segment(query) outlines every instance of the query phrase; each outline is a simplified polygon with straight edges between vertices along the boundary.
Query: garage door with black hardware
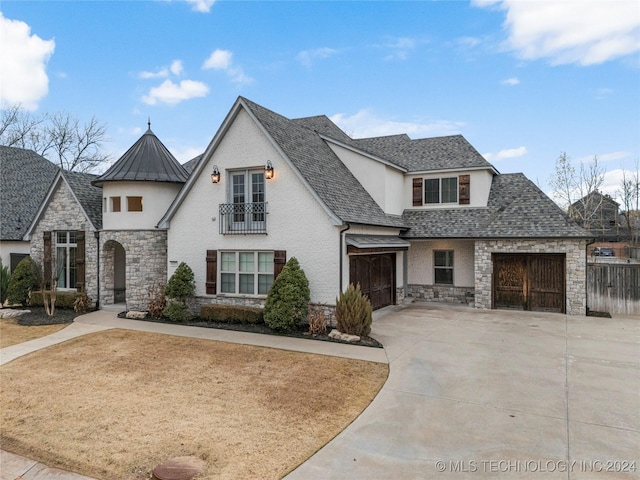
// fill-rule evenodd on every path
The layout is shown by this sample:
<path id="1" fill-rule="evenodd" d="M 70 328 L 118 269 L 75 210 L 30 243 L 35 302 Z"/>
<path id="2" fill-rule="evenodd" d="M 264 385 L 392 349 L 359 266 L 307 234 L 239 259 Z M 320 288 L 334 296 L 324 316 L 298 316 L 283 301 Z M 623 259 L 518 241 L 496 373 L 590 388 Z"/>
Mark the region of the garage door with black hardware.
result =
<path id="1" fill-rule="evenodd" d="M 350 256 L 350 283 L 356 284 L 360 284 L 362 293 L 368 296 L 374 310 L 390 305 L 395 304 L 395 253 L 386 253 L 388 254 L 364 255 L 354 255 Z"/>
<path id="2" fill-rule="evenodd" d="M 493 308 L 504 308 L 536 311 L 565 312 L 565 254 L 493 254 Z"/>

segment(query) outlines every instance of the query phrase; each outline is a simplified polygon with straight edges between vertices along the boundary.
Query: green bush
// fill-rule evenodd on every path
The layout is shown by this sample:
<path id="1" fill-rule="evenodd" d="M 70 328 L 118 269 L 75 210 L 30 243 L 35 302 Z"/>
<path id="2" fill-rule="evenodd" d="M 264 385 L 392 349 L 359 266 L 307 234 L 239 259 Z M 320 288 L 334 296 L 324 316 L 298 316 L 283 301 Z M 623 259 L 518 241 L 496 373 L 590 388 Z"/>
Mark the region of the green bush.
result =
<path id="1" fill-rule="evenodd" d="M 165 308 L 163 313 L 165 317 L 174 322 L 179 323 L 186 322 L 192 318 L 187 306 L 181 302 L 171 301 Z"/>
<path id="2" fill-rule="evenodd" d="M 79 294 L 76 291 L 70 292 L 56 291 L 56 298 L 55 307 L 58 309 L 74 309 L 75 302 Z M 29 305 L 34 306 L 43 307 L 44 305 L 43 296 L 41 291 L 32 291 L 31 296 L 29 300 Z M 91 302 L 91 300 L 88 296 L 89 302 Z"/>
<path id="3" fill-rule="evenodd" d="M 195 285 L 194 274 L 191 268 L 186 263 L 181 262 L 169 280 L 165 288 L 165 293 L 169 298 L 179 300 L 184 304 L 188 297 L 194 296 L 195 292 Z"/>
<path id="4" fill-rule="evenodd" d="M 261 308 L 244 306 L 226 305 L 210 304 L 208 305 L 203 305 L 200 310 L 200 318 L 206 320 L 215 322 L 235 324 L 260 324 L 264 323 L 263 311 Z"/>
<path id="5" fill-rule="evenodd" d="M 10 304 L 19 304 L 27 307 L 30 292 L 39 287 L 39 268 L 33 259 L 29 255 L 19 262 L 9 280 L 7 292 L 7 298 Z"/>
<path id="6" fill-rule="evenodd" d="M 352 335 L 363 336 L 368 336 L 371 330 L 372 316 L 372 307 L 368 298 L 362 294 L 359 283 L 356 287 L 351 283 L 345 292 L 341 292 L 336 301 L 336 327 L 338 331 Z"/>
<path id="7" fill-rule="evenodd" d="M 296 258 L 292 257 L 286 264 L 281 272 L 275 280 L 266 298 L 264 313 L 264 321 L 272 330 L 283 331 L 292 329 L 296 325 L 307 319 L 310 294 L 308 281 Z"/>
<path id="8" fill-rule="evenodd" d="M 0 305 L 4 304 L 7 296 L 8 284 L 9 284 L 10 276 L 9 270 L 7 266 L 3 266 L 1 258 L 0 261 Z"/>

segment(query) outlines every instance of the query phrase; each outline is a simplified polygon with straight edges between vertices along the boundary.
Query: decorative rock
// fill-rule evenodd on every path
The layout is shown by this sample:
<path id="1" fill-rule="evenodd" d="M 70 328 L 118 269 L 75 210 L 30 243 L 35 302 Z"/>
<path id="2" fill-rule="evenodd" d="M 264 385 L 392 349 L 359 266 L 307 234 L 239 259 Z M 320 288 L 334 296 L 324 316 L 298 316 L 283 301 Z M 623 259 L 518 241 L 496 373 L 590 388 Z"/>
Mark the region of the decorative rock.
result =
<path id="1" fill-rule="evenodd" d="M 146 318 L 148 312 L 142 311 L 128 311 L 126 314 L 126 318 L 129 319 L 142 319 Z"/>
<path id="2" fill-rule="evenodd" d="M 206 462 L 194 456 L 184 456 L 171 459 L 159 465 L 153 469 L 153 479 L 162 480 L 190 480 L 200 473 L 206 467 Z"/>
<path id="3" fill-rule="evenodd" d="M 0 318 L 15 318 L 27 313 L 30 313 L 30 310 L 20 310 L 6 309 L 2 308 L 4 309 L 0 309 Z"/>
<path id="4" fill-rule="evenodd" d="M 344 333 L 341 332 L 335 329 L 334 329 L 329 333 L 329 337 L 332 338 L 344 341 L 351 342 L 356 342 L 360 341 L 360 337 L 355 335 L 351 335 Z"/>

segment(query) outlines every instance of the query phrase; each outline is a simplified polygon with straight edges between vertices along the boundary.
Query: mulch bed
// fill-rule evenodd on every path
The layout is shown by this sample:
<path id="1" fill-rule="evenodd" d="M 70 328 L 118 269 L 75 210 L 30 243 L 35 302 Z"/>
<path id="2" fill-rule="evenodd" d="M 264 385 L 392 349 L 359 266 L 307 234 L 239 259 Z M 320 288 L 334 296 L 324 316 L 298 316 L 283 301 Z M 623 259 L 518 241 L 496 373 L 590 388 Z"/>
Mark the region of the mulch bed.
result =
<path id="1" fill-rule="evenodd" d="M 34 326 L 51 325 L 72 323 L 74 319 L 82 314 L 80 314 L 71 309 L 56 309 L 53 317 L 49 317 L 46 313 L 44 307 L 35 307 L 29 306 L 27 307 L 14 308 L 17 310 L 27 310 L 31 311 L 14 318 L 17 324 L 25 326 Z"/>
<path id="2" fill-rule="evenodd" d="M 327 328 L 325 333 L 314 335 L 309 334 L 308 325 L 299 325 L 296 329 L 283 332 L 278 332 L 271 329 L 265 324 L 249 324 L 227 323 L 215 322 L 197 318 L 195 318 L 189 321 L 180 323 L 181 325 L 228 330 L 262 334 L 292 337 L 313 340 L 364 346 L 378 348 L 383 348 L 382 344 L 372 337 L 361 337 L 359 342 L 348 342 L 329 337 L 332 328 Z M 143 321 L 172 324 L 175 323 L 165 318 L 161 319 L 154 319 L 147 317 Z M 126 318 L 126 311 L 118 314 L 118 318 Z"/>

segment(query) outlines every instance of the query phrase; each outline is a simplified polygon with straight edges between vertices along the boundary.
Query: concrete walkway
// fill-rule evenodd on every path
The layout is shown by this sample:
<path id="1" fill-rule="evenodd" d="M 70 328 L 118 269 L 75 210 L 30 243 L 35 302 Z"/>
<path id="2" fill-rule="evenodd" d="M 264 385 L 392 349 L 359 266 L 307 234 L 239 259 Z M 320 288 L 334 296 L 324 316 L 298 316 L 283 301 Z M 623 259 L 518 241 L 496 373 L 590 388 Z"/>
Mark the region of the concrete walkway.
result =
<path id="1" fill-rule="evenodd" d="M 375 400 L 350 426 L 286 478 L 290 480 L 356 479 L 493 478 L 548 478 L 552 479 L 613 478 L 640 478 L 640 321 L 635 317 L 597 318 L 505 311 L 482 311 L 436 304 L 415 304 L 376 311 L 372 334 L 385 345 L 385 350 L 290 338 L 118 319 L 113 312 L 96 312 L 79 318 L 69 327 L 50 336 L 0 351 L 3 362 L 73 337 L 110 328 L 122 328 L 232 342 L 390 363 L 390 376 Z M 0 480 L 30 479 L 87 480 L 83 477 L 52 469 L 3 451 L 0 460 Z"/>

